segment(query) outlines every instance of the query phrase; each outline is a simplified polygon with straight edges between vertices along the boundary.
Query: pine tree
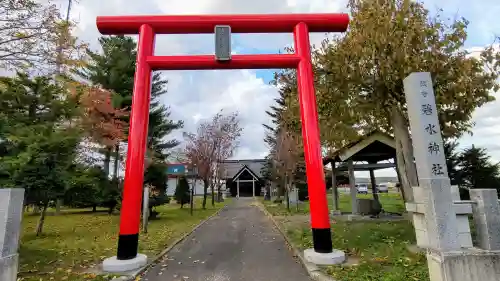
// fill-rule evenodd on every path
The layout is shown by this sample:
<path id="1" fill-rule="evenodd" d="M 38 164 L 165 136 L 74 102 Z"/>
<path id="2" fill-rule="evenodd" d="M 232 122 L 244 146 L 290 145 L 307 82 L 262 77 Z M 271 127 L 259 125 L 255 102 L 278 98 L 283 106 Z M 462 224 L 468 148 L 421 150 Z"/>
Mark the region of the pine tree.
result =
<path id="1" fill-rule="evenodd" d="M 457 150 L 458 144 L 459 143 L 451 141 L 447 141 L 445 142 L 444 143 L 444 150 L 446 161 L 448 173 L 450 180 L 452 185 L 458 185 L 460 181 L 459 177 L 460 161 L 459 156 L 460 158 L 460 156 L 456 150 Z"/>
<path id="2" fill-rule="evenodd" d="M 169 108 L 162 104 L 160 100 L 161 96 L 167 92 L 166 87 L 167 81 L 160 78 L 160 73 L 153 73 L 153 83 L 151 91 L 151 95 L 147 147 L 148 158 L 152 161 L 145 171 L 145 183 L 154 186 L 156 193 L 155 197 L 150 199 L 150 209 L 156 206 L 168 203 L 169 201 L 166 191 L 168 178 L 166 174 L 166 161 L 172 148 L 176 147 L 180 143 L 176 140 L 166 140 L 167 136 L 175 130 L 183 127 L 183 121 L 173 121 L 169 119 L 170 115 Z"/>
<path id="3" fill-rule="evenodd" d="M 26 189 L 25 202 L 38 205 L 42 210 L 36 230 L 36 236 L 42 232 L 46 212 L 50 201 L 55 200 L 63 196 L 71 175 L 69 171 L 75 159 L 77 146 L 80 140 L 80 131 L 78 127 L 69 126 L 68 121 L 77 114 L 77 103 L 69 96 L 64 95 L 65 91 L 60 87 L 49 77 L 37 77 L 32 79 L 26 74 L 19 73 L 15 78 L 3 78 L 0 82 L 0 118 L 4 124 L 0 131 L 0 140 L 3 140 L 5 150 L 0 159 L 0 174 L 4 175 L 0 185 L 7 187 L 21 187 Z"/>
<path id="4" fill-rule="evenodd" d="M 123 141 L 127 141 L 128 127 L 132 102 L 133 86 L 136 62 L 136 44 L 131 37 L 123 36 L 100 37 L 101 52 L 87 51 L 90 61 L 86 66 L 75 71 L 78 75 L 90 82 L 114 93 L 113 100 L 113 106 L 119 110 L 125 112 L 121 117 L 124 127 Z M 150 199 L 150 214 L 154 214 L 151 208 L 169 202 L 166 192 L 167 186 L 167 179 L 165 173 L 165 162 L 170 149 L 178 145 L 178 141 L 165 139 L 174 130 L 183 127 L 182 121 L 175 122 L 169 119 L 170 115 L 169 109 L 159 101 L 161 96 L 166 93 L 167 81 L 161 77 L 160 73 L 153 73 L 152 80 L 147 149 L 148 164 L 145 173 L 144 183 L 153 186 L 155 190 L 155 197 Z M 111 160 L 113 157 L 114 163 L 113 181 L 118 185 L 119 181 L 117 176 L 120 158 L 120 150 L 119 143 L 113 146 L 107 145 L 103 148 L 104 160 L 104 169 L 107 175 L 111 174 L 109 170 Z"/>
<path id="5" fill-rule="evenodd" d="M 283 122 L 283 118 L 284 112 L 286 105 L 286 99 L 289 92 L 288 89 L 280 89 L 278 93 L 279 93 L 279 97 L 275 99 L 275 105 L 270 106 L 270 109 L 265 112 L 271 119 L 272 125 L 262 124 L 266 130 L 266 134 L 264 140 L 270 149 L 270 151 L 266 158 L 268 160 L 263 168 L 263 174 L 268 182 L 273 182 L 277 183 L 277 187 L 279 188 L 277 196 L 279 200 L 279 198 L 282 194 L 284 189 L 278 168 L 275 164 L 274 158 L 275 160 L 277 141 L 277 133 L 279 130 L 279 128 Z M 278 74 L 275 74 L 275 78 L 276 78 Z"/>
<path id="6" fill-rule="evenodd" d="M 277 85 L 280 84 L 279 91 L 278 90 L 279 98 L 274 99 L 275 105 L 270 106 L 270 110 L 267 110 L 266 113 L 271 118 L 272 126 L 264 124 L 263 126 L 266 128 L 267 132 L 266 136 L 264 140 L 271 148 L 275 145 L 276 135 L 278 131 L 280 126 L 289 125 L 291 122 L 296 121 L 291 118 L 289 118 L 291 114 L 289 113 L 290 109 L 290 103 L 291 97 L 295 95 L 294 84 L 288 82 L 292 80 L 293 73 L 289 71 L 284 71 L 279 73 L 275 73 L 275 77 L 271 84 Z M 300 127 L 297 128 L 300 130 Z"/>
<path id="7" fill-rule="evenodd" d="M 181 209 L 184 206 L 182 205 L 190 203 L 190 191 L 189 184 L 186 178 L 184 177 L 180 177 L 176 188 L 175 195 L 174 195 L 177 202 L 177 203 L 181 205 Z"/>
<path id="8" fill-rule="evenodd" d="M 160 99 L 167 91 L 166 89 L 167 81 L 162 79 L 159 73 L 155 73 L 153 76 L 153 83 L 151 92 L 150 111 L 149 117 L 148 140 L 147 145 L 151 157 L 157 160 L 161 160 L 163 163 L 169 155 L 171 149 L 175 147 L 179 144 L 179 140 L 166 140 L 166 137 L 174 131 L 183 127 L 183 121 L 174 121 L 170 119 L 170 113 L 169 108 L 161 103 Z"/>
<path id="9" fill-rule="evenodd" d="M 114 106 L 127 112 L 122 118 L 125 123 L 129 123 L 130 112 L 132 104 L 133 85 L 136 61 L 136 44 L 131 37 L 123 36 L 100 37 L 99 42 L 103 52 L 86 51 L 91 60 L 85 67 L 74 71 L 81 77 L 95 85 L 99 85 L 108 90 L 114 92 L 113 101 Z M 148 143 L 149 157 L 151 158 L 163 160 L 168 156 L 168 149 L 175 147 L 179 143 L 176 141 L 168 141 L 164 138 L 174 130 L 182 127 L 182 122 L 174 122 L 169 119 L 170 113 L 167 107 L 161 104 L 159 98 L 166 93 L 166 87 L 167 81 L 163 79 L 159 73 L 153 73 L 152 78 L 151 99 L 150 108 L 148 138 Z M 119 145 L 113 147 L 107 146 L 104 150 L 104 169 L 109 174 L 110 159 L 114 153 L 114 175 L 116 176 L 120 157 L 119 152 Z M 128 131 L 128 125 L 125 128 L 125 141 Z"/>
<path id="10" fill-rule="evenodd" d="M 472 147 L 464 150 L 459 157 L 460 169 L 458 173 L 459 175 L 461 186 L 467 188 L 493 188 L 500 189 L 500 180 L 499 163 L 493 163 L 490 157 L 487 153 L 486 149 L 473 146 Z"/>
<path id="11" fill-rule="evenodd" d="M 90 59 L 84 67 L 75 70 L 76 74 L 96 86 L 100 86 L 114 93 L 113 100 L 113 105 L 118 108 L 122 108 L 127 109 L 127 113 L 122 119 L 128 124 L 128 120 L 132 102 L 133 82 L 135 70 L 136 50 L 136 44 L 131 37 L 120 36 L 99 37 L 99 42 L 103 52 L 95 52 L 89 49 L 87 50 L 87 54 Z M 104 172 L 109 175 L 110 164 L 112 155 L 114 150 L 115 162 L 115 176 L 117 171 L 119 156 L 119 143 L 113 147 L 108 145 L 101 151 L 104 155 Z M 124 128 L 127 132 L 128 127 Z"/>
<path id="12" fill-rule="evenodd" d="M 299 112 L 298 103 L 296 99 L 295 71 L 286 70 L 275 74 L 272 84 L 279 86 L 279 97 L 275 99 L 275 105 L 272 105 L 266 113 L 271 119 L 273 126 L 265 125 L 266 131 L 266 135 L 264 140 L 270 148 L 269 160 L 275 159 L 277 156 L 279 133 L 283 130 L 292 135 L 299 140 L 293 149 L 298 157 L 295 164 L 296 168 L 294 170 L 293 175 L 287 175 L 288 180 L 292 180 L 295 185 L 299 190 L 302 198 L 306 198 L 305 193 L 307 193 L 307 188 L 304 156 L 302 148 L 301 135 L 301 125 L 298 112 Z M 265 173 L 269 175 L 273 174 L 273 181 L 275 181 L 280 190 L 278 194 L 283 194 L 284 189 L 285 173 L 275 166 L 276 161 L 269 161 L 265 168 Z"/>

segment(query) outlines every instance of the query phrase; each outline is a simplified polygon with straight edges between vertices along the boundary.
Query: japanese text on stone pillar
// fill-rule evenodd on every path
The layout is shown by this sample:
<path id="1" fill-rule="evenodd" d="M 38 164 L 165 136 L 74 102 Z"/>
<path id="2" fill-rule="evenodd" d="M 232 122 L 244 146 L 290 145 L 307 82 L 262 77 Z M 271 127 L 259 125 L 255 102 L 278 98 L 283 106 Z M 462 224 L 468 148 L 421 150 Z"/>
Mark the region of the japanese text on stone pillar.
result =
<path id="1" fill-rule="evenodd" d="M 413 73 L 405 79 L 404 83 L 407 100 L 408 113 L 412 130 L 412 134 L 415 150 L 415 156 L 419 173 L 419 178 L 426 178 L 447 177 L 447 172 L 440 126 L 438 119 L 438 114 L 430 74 L 422 72 L 423 73 Z"/>

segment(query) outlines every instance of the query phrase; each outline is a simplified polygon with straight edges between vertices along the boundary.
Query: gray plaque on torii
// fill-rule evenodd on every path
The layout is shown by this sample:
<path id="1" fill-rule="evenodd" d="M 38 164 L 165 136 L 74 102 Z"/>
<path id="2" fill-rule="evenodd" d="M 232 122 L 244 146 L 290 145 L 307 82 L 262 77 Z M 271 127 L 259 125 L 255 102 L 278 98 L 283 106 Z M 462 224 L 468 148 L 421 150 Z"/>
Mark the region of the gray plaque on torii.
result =
<path id="1" fill-rule="evenodd" d="M 227 61 L 231 60 L 231 27 L 228 25 L 216 25 L 214 30 L 215 36 L 215 56 L 216 60 L 221 61 Z"/>

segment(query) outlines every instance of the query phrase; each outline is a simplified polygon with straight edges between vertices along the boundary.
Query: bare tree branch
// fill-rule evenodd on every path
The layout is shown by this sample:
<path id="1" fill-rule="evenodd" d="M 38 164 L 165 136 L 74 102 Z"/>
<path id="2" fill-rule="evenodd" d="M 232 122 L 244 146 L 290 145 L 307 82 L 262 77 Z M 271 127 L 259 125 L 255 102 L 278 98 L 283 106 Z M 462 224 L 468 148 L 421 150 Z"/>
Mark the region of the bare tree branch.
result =
<path id="1" fill-rule="evenodd" d="M 184 155 L 190 164 L 197 167 L 199 177 L 203 179 L 205 192 L 204 197 L 203 206 L 205 206 L 208 186 L 216 171 L 217 163 L 227 159 L 232 156 L 239 143 L 239 139 L 242 130 L 240 124 L 238 113 L 225 114 L 221 111 L 210 120 L 200 123 L 196 133 L 184 133 L 184 137 L 186 142 Z"/>
<path id="2" fill-rule="evenodd" d="M 84 55 L 84 51 L 86 45 L 78 43 L 76 39 L 71 34 L 74 23 L 62 19 L 56 5 L 49 1 L 46 5 L 34 0 L 0 0 L 0 67 L 8 70 L 23 69 L 29 69 L 48 74 L 52 74 L 58 61 L 65 66 L 70 67 L 80 63 L 80 58 Z M 62 51 L 58 58 L 58 50 Z"/>

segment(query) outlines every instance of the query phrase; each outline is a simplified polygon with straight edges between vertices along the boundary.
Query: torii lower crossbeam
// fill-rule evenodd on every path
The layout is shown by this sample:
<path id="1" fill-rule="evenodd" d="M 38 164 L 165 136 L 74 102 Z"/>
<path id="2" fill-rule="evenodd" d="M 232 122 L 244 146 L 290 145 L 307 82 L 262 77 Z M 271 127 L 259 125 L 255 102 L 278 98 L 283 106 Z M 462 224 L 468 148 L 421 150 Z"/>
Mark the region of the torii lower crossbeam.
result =
<path id="1" fill-rule="evenodd" d="M 141 201 L 144 172 L 144 161 L 146 145 L 150 99 L 151 75 L 152 70 L 194 70 L 229 69 L 273 69 L 288 68 L 297 69 L 297 83 L 301 115 L 304 150 L 310 207 L 311 223 L 315 253 L 331 254 L 333 250 L 320 143 L 320 136 L 318 122 L 309 36 L 309 32 L 342 32 L 347 29 L 349 18 L 347 14 L 295 14 L 289 15 L 215 15 L 193 16 L 118 16 L 97 18 L 97 26 L 100 32 L 105 35 L 130 34 L 139 34 L 136 71 L 134 79 L 134 84 L 124 185 L 117 256 L 113 262 L 131 260 L 137 258 L 138 238 L 141 208 Z M 233 55 L 230 61 L 217 61 L 214 55 L 166 56 L 154 56 L 154 42 L 156 34 L 213 33 L 216 25 L 230 25 L 233 33 L 274 33 L 293 32 L 295 54 L 239 55 Z M 126 270 L 131 270 L 132 264 Z"/>
<path id="2" fill-rule="evenodd" d="M 232 59 L 230 61 L 220 62 L 215 60 L 213 55 L 202 55 L 180 56 L 151 56 L 147 58 L 147 61 L 153 70 L 204 70 L 227 69 L 268 69 L 297 68 L 300 61 L 300 57 L 296 55 L 285 54 L 281 55 L 267 54 L 262 54 L 260 55 L 232 55 Z"/>

